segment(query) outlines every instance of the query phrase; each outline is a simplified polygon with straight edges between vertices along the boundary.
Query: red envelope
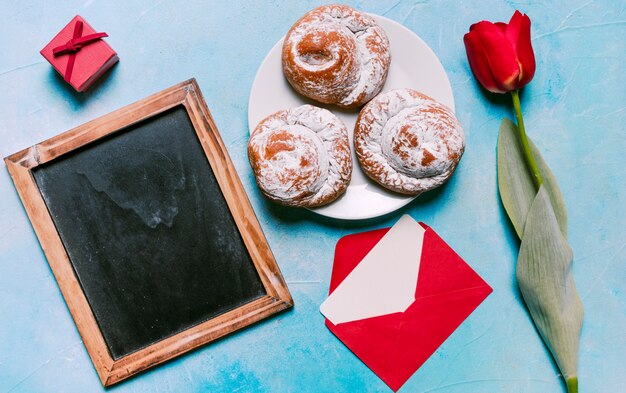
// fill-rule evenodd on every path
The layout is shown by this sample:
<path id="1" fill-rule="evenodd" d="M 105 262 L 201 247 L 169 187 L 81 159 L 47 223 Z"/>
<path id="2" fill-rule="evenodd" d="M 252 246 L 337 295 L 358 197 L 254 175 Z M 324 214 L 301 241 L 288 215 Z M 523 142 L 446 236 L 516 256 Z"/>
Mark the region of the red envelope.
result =
<path id="1" fill-rule="evenodd" d="M 335 325 L 327 319 L 325 325 L 358 357 L 394 391 L 398 390 L 492 291 L 491 287 L 444 242 L 431 228 L 422 223 L 418 223 L 425 229 L 423 241 L 419 275 L 415 291 L 415 300 L 405 311 L 342 323 Z M 337 243 L 329 294 L 333 292 L 390 229 L 386 228 L 342 237 Z"/>

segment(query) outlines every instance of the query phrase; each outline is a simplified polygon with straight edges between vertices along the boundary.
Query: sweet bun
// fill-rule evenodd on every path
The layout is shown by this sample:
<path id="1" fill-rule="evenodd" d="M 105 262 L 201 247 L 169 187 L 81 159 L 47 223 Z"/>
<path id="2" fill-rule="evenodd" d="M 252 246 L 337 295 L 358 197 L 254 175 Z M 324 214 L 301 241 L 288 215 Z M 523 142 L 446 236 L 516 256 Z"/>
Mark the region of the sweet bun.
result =
<path id="1" fill-rule="evenodd" d="M 282 47 L 282 64 L 285 77 L 296 91 L 307 97 L 320 102 L 348 108 L 361 106 L 380 92 L 386 79 L 391 58 L 389 48 L 389 42 L 386 34 L 373 18 L 350 7 L 341 5 L 328 5 L 316 8 L 306 14 L 294 24 L 287 34 Z"/>
<path id="2" fill-rule="evenodd" d="M 327 110 L 309 105 L 304 105 L 299 107 L 276 112 L 260 122 L 252 133 L 248 145 L 248 156 L 259 188 L 266 197 L 281 204 L 291 206 L 316 207 L 330 203 L 344 193 L 350 180 L 352 169 L 351 155 L 347 129 L 341 120 Z"/>
<path id="3" fill-rule="evenodd" d="M 442 104 L 425 95 L 410 89 L 400 89 L 378 95 L 361 110 L 355 126 L 354 139 L 357 158 L 362 169 L 369 177 L 384 187 L 403 194 L 416 195 L 440 186 L 452 175 L 464 151 L 465 142 L 463 129 L 451 110 Z"/>

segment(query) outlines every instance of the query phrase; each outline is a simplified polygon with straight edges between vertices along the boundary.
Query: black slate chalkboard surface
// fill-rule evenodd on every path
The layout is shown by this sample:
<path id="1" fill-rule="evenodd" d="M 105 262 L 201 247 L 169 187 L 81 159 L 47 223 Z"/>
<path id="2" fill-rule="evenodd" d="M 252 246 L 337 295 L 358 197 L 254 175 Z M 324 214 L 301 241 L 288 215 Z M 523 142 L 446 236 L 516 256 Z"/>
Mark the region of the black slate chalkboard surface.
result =
<path id="1" fill-rule="evenodd" d="M 195 79 L 190 79 L 8 156 L 4 160 L 66 303 L 103 386 L 109 386 L 156 365 L 292 307 L 293 300 L 222 139 Z"/>
<path id="2" fill-rule="evenodd" d="M 178 106 L 35 168 L 32 172 L 61 238 L 76 274 L 113 358 L 117 359 L 262 296 L 266 293 L 184 107 Z"/>

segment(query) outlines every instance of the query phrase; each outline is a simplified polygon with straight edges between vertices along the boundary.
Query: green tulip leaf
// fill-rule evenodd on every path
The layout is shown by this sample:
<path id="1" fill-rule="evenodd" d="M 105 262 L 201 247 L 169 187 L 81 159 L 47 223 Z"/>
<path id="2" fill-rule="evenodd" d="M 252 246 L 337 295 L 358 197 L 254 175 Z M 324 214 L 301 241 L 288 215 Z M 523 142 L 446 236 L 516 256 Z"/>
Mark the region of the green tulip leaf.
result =
<path id="1" fill-rule="evenodd" d="M 540 334 L 552 354 L 568 385 L 568 391 L 573 392 L 577 391 L 577 372 L 579 341 L 583 317 L 583 306 L 575 285 L 572 271 L 573 255 L 560 226 L 547 187 L 542 185 L 529 208 L 522 237 L 516 270 L 518 283 L 523 299 Z"/>
<path id="2" fill-rule="evenodd" d="M 497 155 L 498 179 L 500 198 L 518 236 L 521 240 L 528 212 L 536 194 L 536 189 L 532 179 L 531 174 L 526 165 L 521 144 L 518 137 L 517 125 L 505 118 L 502 122 L 498 139 Z M 529 138 L 529 145 L 543 179 L 543 183 L 555 212 L 557 221 L 563 236 L 567 238 L 567 216 L 564 201 L 556 180 L 534 143 Z"/>

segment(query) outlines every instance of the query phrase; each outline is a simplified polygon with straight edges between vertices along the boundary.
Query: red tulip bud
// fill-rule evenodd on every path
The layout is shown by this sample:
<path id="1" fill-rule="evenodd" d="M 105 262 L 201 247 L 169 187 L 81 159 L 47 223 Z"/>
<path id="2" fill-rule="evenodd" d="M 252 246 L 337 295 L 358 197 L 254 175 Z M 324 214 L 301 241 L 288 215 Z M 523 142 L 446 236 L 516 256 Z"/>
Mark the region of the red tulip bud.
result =
<path id="1" fill-rule="evenodd" d="M 495 93 L 504 93 L 519 89 L 528 84 L 535 74 L 535 60 L 530 37 L 530 29 L 531 23 L 528 16 L 516 10 L 509 23 L 482 21 L 471 26 L 469 32 L 463 37 L 471 70 L 478 81 L 488 90 Z"/>

